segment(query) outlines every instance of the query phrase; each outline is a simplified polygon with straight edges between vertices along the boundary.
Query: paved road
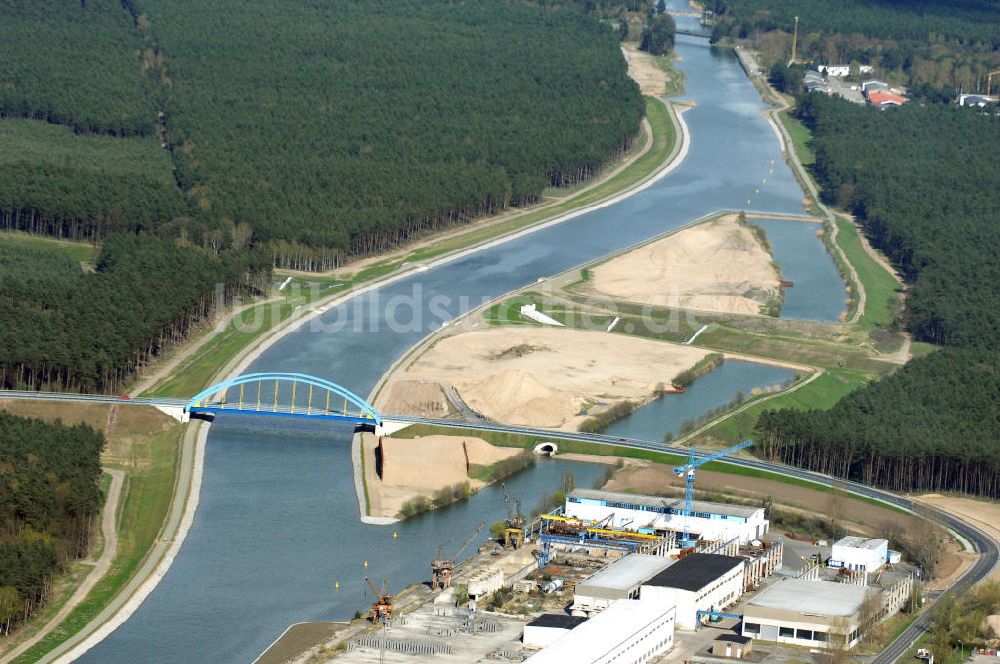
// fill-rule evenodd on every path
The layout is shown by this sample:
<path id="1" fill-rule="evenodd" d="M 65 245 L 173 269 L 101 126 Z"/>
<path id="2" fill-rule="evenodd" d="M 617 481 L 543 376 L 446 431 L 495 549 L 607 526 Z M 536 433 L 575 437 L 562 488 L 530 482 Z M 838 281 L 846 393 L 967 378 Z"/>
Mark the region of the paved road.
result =
<path id="1" fill-rule="evenodd" d="M 175 407 L 184 407 L 188 400 L 160 397 L 151 398 L 105 395 L 28 391 L 0 390 L 0 399 L 20 399 L 71 402 L 128 404 Z"/>

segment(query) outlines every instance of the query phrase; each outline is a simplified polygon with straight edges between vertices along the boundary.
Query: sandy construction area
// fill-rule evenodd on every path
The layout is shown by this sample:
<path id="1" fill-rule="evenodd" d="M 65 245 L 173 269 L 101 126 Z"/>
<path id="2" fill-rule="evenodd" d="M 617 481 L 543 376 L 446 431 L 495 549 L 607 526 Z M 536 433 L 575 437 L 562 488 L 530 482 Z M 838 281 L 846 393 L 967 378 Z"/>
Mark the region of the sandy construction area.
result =
<path id="1" fill-rule="evenodd" d="M 708 352 L 698 348 L 594 331 L 528 327 L 524 326 L 474 330 L 443 338 L 399 373 L 393 381 L 430 380 L 453 386 L 467 406 L 489 418 L 504 423 L 575 430 L 586 417 L 624 400 L 647 401 L 661 382 L 669 385 L 675 375 L 697 363 Z M 390 382 L 385 392 L 394 387 Z"/>
<path id="2" fill-rule="evenodd" d="M 432 497 L 435 492 L 468 480 L 474 491 L 485 485 L 482 481 L 469 478 L 469 470 L 479 466 L 487 466 L 520 453 L 521 449 L 496 447 L 481 439 L 462 436 L 426 436 L 415 439 L 385 436 L 382 440 L 382 478 L 377 476 L 375 450 L 378 441 L 371 434 L 362 434 L 362 441 L 371 516 L 396 516 L 405 501 L 420 496 Z"/>
<path id="3" fill-rule="evenodd" d="M 441 418 L 447 417 L 453 411 L 441 386 L 432 382 L 413 380 L 400 380 L 389 383 L 379 395 L 378 400 L 378 406 L 385 412 L 399 414 L 419 414 L 425 416 Z"/>
<path id="4" fill-rule="evenodd" d="M 718 219 L 700 224 L 638 248 L 595 267 L 588 288 L 599 294 L 621 300 L 653 305 L 728 313 L 755 314 L 780 290 L 780 280 L 769 253 L 754 236 L 748 227 L 738 223 L 736 215 L 727 215 Z"/>
<path id="5" fill-rule="evenodd" d="M 639 50 L 634 44 L 624 44 L 621 49 L 628 64 L 628 71 L 631 78 L 637 82 L 643 95 L 663 95 L 666 91 L 672 77 L 655 63 L 656 57 Z"/>
<path id="6" fill-rule="evenodd" d="M 914 497 L 917 501 L 926 503 L 960 518 L 982 530 L 995 540 L 1000 542 L 1000 512 L 1000 503 L 938 494 L 927 494 Z M 993 571 L 989 578 L 991 580 L 1000 580 L 1000 568 Z"/>

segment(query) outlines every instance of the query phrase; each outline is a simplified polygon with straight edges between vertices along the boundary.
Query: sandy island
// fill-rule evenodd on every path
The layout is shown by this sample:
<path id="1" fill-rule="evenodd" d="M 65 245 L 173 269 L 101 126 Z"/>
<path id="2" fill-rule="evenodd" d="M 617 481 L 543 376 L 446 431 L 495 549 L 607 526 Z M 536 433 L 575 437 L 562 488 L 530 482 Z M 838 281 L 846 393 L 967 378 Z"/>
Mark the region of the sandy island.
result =
<path id="1" fill-rule="evenodd" d="M 727 313 L 758 314 L 767 302 L 778 295 L 780 288 L 780 277 L 769 252 L 746 224 L 741 224 L 734 213 L 692 227 L 632 250 L 595 267 L 586 288 L 598 294 L 620 300 L 652 305 Z"/>
<path id="2" fill-rule="evenodd" d="M 431 416 L 418 407 L 425 400 L 406 397 L 410 386 L 430 382 L 453 388 L 468 407 L 490 419 L 510 424 L 576 430 L 583 420 L 623 400 L 648 401 L 658 386 L 670 384 L 674 376 L 696 364 L 708 351 L 699 348 L 595 331 L 529 327 L 525 326 L 474 330 L 443 338 L 392 377 L 375 404 L 384 411 Z"/>

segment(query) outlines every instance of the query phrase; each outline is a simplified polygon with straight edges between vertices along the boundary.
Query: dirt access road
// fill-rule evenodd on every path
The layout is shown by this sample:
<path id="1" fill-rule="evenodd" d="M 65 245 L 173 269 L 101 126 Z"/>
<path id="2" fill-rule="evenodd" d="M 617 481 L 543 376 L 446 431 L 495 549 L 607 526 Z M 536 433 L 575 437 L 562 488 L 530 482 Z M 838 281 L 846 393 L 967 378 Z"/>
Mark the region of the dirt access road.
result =
<path id="1" fill-rule="evenodd" d="M 84 564 L 93 564 L 93 568 L 87 575 L 69 599 L 54 616 L 38 630 L 36 634 L 8 652 L 3 653 L 3 658 L 8 661 L 15 659 L 45 637 L 57 626 L 80 604 L 95 585 L 108 571 L 117 553 L 118 541 L 116 518 L 119 510 L 125 475 L 123 470 L 106 468 L 103 470 L 111 476 L 111 481 L 101 520 L 101 531 L 104 544 L 101 554 L 96 561 Z"/>

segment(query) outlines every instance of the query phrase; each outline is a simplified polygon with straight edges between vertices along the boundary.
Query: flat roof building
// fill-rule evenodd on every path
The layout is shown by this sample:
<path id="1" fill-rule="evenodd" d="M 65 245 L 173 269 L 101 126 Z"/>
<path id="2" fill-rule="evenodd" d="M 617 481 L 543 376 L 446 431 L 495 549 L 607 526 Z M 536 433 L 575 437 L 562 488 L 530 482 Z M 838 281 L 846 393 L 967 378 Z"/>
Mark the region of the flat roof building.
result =
<path id="1" fill-rule="evenodd" d="M 589 521 L 599 521 L 610 518 L 612 527 L 651 533 L 668 531 L 681 532 L 684 528 L 684 499 L 580 489 L 575 489 L 566 496 L 565 515 Z M 741 545 L 763 537 L 767 531 L 769 523 L 761 507 L 694 501 L 689 526 L 690 532 L 706 540 L 721 541 L 737 540 Z"/>
<path id="2" fill-rule="evenodd" d="M 605 568 L 577 584 L 575 588 L 574 602 L 571 608 L 573 615 L 588 616 L 605 609 L 613 602 L 620 599 L 638 599 L 641 585 L 676 562 L 674 558 L 640 554 L 631 554 L 618 559 Z"/>
<path id="3" fill-rule="evenodd" d="M 811 647 L 825 647 L 832 641 L 842 643 L 846 640 L 848 648 L 855 645 L 860 636 L 862 606 L 869 591 L 881 594 L 881 590 L 852 584 L 817 580 L 788 579 L 774 583 L 748 602 L 744 612 L 742 635 L 762 640 Z"/>
<path id="4" fill-rule="evenodd" d="M 846 536 L 833 544 L 830 558 L 827 564 L 831 567 L 842 568 L 857 571 L 871 572 L 879 569 L 886 564 L 888 556 L 888 541 L 884 539 L 871 539 L 854 536 Z"/>
<path id="5" fill-rule="evenodd" d="M 616 601 L 605 610 L 578 625 L 543 649 L 525 660 L 526 664 L 612 664 L 640 664 L 668 651 L 673 647 L 675 610 L 672 604 L 625 599 Z"/>
<path id="6" fill-rule="evenodd" d="M 563 614 L 544 614 L 524 626 L 522 641 L 525 646 L 531 647 L 544 648 L 560 638 L 586 620 L 586 618 L 571 616 Z"/>
<path id="7" fill-rule="evenodd" d="M 640 590 L 640 599 L 666 602 L 676 606 L 677 628 L 694 630 L 699 622 L 698 611 L 721 611 L 735 603 L 742 595 L 745 559 L 740 557 L 699 553 L 688 555 L 644 583 Z"/>
<path id="8" fill-rule="evenodd" d="M 716 657 L 741 659 L 749 657 L 752 652 L 752 640 L 751 638 L 733 634 L 724 634 L 717 637 L 712 645 L 711 654 Z"/>

